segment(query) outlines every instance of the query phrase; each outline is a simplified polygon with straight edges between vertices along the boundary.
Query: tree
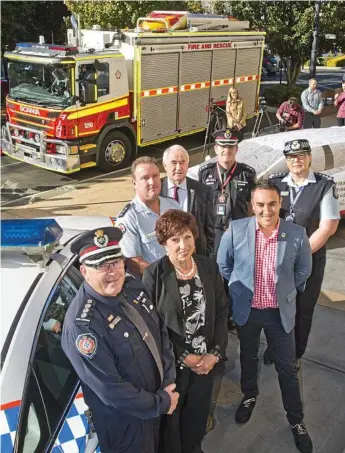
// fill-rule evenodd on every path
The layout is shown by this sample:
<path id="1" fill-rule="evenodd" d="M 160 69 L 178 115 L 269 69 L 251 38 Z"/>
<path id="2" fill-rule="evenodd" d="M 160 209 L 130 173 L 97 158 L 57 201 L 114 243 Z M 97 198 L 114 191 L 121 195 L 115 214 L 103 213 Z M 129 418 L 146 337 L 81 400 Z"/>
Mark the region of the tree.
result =
<path id="1" fill-rule="evenodd" d="M 63 16 L 69 13 L 63 1 L 3 1 L 1 4 L 1 45 L 3 51 L 7 44 L 11 49 L 17 41 L 28 41 L 37 42 L 39 35 L 44 35 L 47 43 L 51 41 L 53 32 L 55 43 L 63 43 L 65 39 L 65 29 L 63 23 Z"/>
<path id="2" fill-rule="evenodd" d="M 280 56 L 287 71 L 287 85 L 294 85 L 300 73 L 302 64 L 310 58 L 314 17 L 314 2 L 308 1 L 301 2 L 299 1 L 284 0 L 271 2 L 263 1 L 231 1 L 232 14 L 239 20 L 249 20 L 252 27 L 266 32 L 266 42 L 271 52 Z M 345 26 L 345 1 L 323 2 L 321 7 L 320 30 L 320 50 L 332 44 L 325 40 L 324 33 L 333 33 L 337 35 L 342 46 L 344 46 Z M 223 15 L 230 2 L 216 1 L 214 7 L 215 12 Z"/>
<path id="3" fill-rule="evenodd" d="M 80 14 L 81 26 L 86 28 L 90 27 L 94 24 L 98 24 L 103 27 L 122 28 L 126 27 L 131 28 L 135 27 L 137 18 L 146 16 L 150 12 L 154 10 L 171 10 L 201 12 L 203 11 L 201 1 L 133 1 L 103 0 L 102 2 L 92 1 L 80 1 L 66 0 L 65 3 L 68 8 L 75 16 Z"/>

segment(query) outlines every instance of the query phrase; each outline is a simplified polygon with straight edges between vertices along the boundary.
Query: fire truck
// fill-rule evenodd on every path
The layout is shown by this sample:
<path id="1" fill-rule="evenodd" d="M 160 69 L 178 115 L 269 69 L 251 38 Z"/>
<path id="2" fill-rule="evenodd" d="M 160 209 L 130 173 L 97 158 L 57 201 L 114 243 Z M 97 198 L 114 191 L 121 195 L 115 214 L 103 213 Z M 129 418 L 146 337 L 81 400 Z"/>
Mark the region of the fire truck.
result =
<path id="1" fill-rule="evenodd" d="M 212 102 L 224 105 L 230 86 L 235 85 L 244 101 L 247 118 L 257 114 L 257 100 L 259 91 L 265 32 L 249 30 L 249 22 L 236 20 L 228 16 L 199 15 L 182 12 L 155 11 L 147 17 L 139 18 L 134 30 L 105 30 L 96 25 L 89 29 L 68 29 L 68 45 L 45 44 L 42 38 L 39 43 L 18 43 L 14 51 L 4 53 L 8 63 L 10 89 L 6 102 L 7 123 L 3 125 L 1 143 L 3 152 L 14 159 L 61 173 L 72 173 L 87 167 L 97 166 L 105 173 L 126 166 L 136 155 L 139 148 L 203 131 L 207 126 Z"/>

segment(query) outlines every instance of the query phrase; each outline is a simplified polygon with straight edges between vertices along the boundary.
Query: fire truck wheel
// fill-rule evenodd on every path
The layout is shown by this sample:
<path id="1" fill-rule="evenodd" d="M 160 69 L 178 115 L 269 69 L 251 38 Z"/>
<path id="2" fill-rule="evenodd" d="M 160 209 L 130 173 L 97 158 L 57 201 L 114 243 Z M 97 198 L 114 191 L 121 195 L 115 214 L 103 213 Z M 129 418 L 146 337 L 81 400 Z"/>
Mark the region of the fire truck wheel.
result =
<path id="1" fill-rule="evenodd" d="M 98 167 L 102 169 L 105 172 L 110 172 L 123 167 L 128 163 L 131 157 L 132 153 L 131 147 L 131 143 L 129 139 L 123 132 L 119 131 L 110 131 L 105 137 L 101 145 L 100 152 L 98 160 Z"/>

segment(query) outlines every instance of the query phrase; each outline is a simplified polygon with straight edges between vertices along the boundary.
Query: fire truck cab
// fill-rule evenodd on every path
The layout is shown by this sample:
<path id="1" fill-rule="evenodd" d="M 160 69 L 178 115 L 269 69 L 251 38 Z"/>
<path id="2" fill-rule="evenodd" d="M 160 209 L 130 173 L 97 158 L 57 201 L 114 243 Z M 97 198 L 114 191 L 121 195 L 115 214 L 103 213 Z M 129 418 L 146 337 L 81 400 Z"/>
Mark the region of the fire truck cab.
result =
<path id="1" fill-rule="evenodd" d="M 244 101 L 247 118 L 256 114 L 265 33 L 249 30 L 249 23 L 222 16 L 195 15 L 184 12 L 155 11 L 145 18 L 138 18 L 136 29 L 128 31 L 103 30 L 96 26 L 89 30 L 68 30 L 68 45 L 19 43 L 14 51 L 4 53 L 8 61 L 10 87 L 6 105 L 8 122 L 2 127 L 2 148 L 4 153 L 16 159 L 62 173 L 72 173 L 86 167 L 97 166 L 106 172 L 126 166 L 135 156 L 138 148 L 206 130 L 212 99 L 223 106 L 230 86 L 235 85 Z"/>

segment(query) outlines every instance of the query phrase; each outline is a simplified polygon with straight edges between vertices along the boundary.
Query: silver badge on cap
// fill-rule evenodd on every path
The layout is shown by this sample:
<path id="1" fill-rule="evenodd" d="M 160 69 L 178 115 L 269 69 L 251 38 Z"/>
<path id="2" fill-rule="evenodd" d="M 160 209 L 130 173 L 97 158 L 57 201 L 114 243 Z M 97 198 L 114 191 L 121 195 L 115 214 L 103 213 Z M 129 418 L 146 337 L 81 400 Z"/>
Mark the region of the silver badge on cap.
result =
<path id="1" fill-rule="evenodd" d="M 229 139 L 231 136 L 231 130 L 229 129 L 228 128 L 225 132 L 224 137 L 225 135 L 225 138 Z"/>
<path id="2" fill-rule="evenodd" d="M 100 230 L 100 229 L 95 232 L 94 241 L 95 245 L 101 248 L 106 247 L 109 241 L 108 235 L 104 234 L 103 230 Z"/>
<path id="3" fill-rule="evenodd" d="M 290 144 L 291 150 L 296 151 L 300 149 L 301 147 L 300 142 L 296 140 L 294 140 L 293 142 L 292 140 L 291 146 Z"/>

